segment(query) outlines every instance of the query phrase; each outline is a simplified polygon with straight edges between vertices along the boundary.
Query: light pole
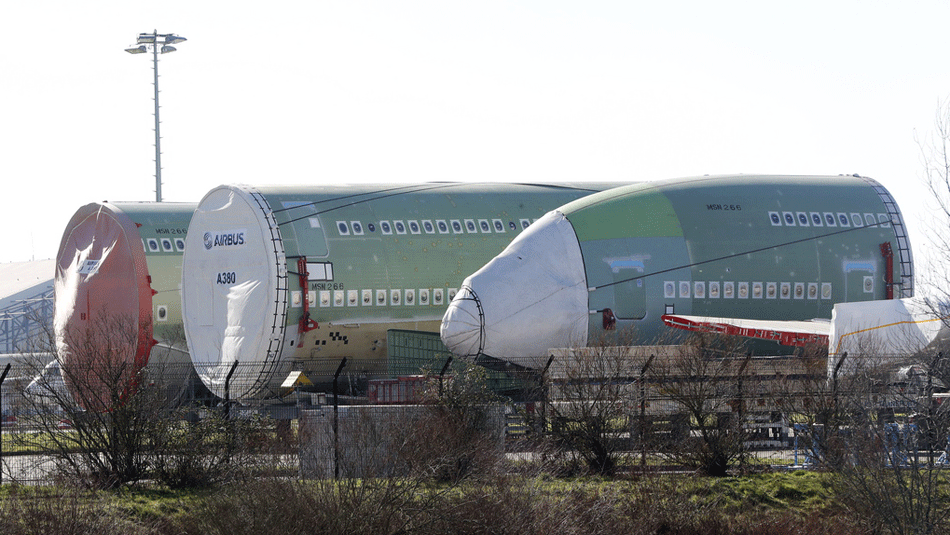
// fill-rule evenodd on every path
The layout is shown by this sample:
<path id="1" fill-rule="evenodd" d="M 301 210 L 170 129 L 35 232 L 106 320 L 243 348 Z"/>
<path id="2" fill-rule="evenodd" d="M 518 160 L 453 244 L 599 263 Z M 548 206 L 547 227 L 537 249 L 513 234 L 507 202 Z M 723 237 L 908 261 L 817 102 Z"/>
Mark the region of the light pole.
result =
<path id="1" fill-rule="evenodd" d="M 154 93 L 155 145 L 155 156 L 156 202 L 162 202 L 161 183 L 161 165 L 159 103 L 158 72 L 158 55 L 173 52 L 177 49 L 172 45 L 186 40 L 186 38 L 172 34 L 158 34 L 155 29 L 152 33 L 140 33 L 137 38 L 136 47 L 126 48 L 125 51 L 131 54 L 146 53 L 150 48 L 153 54 Z"/>

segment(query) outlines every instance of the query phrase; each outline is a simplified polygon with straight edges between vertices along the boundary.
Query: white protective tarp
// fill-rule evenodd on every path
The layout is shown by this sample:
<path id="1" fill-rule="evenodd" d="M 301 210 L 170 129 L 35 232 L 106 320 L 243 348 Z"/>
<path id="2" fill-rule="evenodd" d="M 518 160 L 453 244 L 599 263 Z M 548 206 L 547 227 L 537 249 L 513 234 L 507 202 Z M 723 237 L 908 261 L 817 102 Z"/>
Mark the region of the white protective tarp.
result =
<path id="1" fill-rule="evenodd" d="M 947 317 L 927 300 L 919 298 L 900 299 L 836 304 L 833 310 L 829 343 L 828 374 L 832 374 L 842 356 L 848 354 L 837 373 L 842 374 L 852 373 L 858 370 L 872 368 L 890 362 L 896 357 L 910 356 L 922 350 L 936 339 Z"/>
<path id="2" fill-rule="evenodd" d="M 778 340 L 780 334 L 805 338 L 811 336 L 828 336 L 828 354 L 827 375 L 832 376 L 843 356 L 847 354 L 838 371 L 838 375 L 849 374 L 895 362 L 895 358 L 909 357 L 923 350 L 940 336 L 948 318 L 947 309 L 920 298 L 840 303 L 834 305 L 831 321 L 823 320 L 800 321 L 758 320 L 675 315 L 664 317 L 673 319 L 668 324 L 674 327 L 697 331 L 731 333 L 741 329 L 749 331 L 745 336 L 765 339 Z"/>
<path id="3" fill-rule="evenodd" d="M 234 362 L 240 363 L 228 384 L 228 395 L 231 399 L 254 395 L 270 381 L 277 354 L 272 351 L 272 333 L 269 327 L 283 325 L 284 317 L 276 318 L 280 262 L 284 261 L 280 243 L 273 239 L 265 209 L 248 192 L 238 187 L 220 187 L 209 192 L 199 204 L 189 226 L 182 266 L 182 315 L 192 361 L 201 380 L 216 395 L 224 397 L 226 380 Z"/>
<path id="4" fill-rule="evenodd" d="M 465 279 L 459 292 L 444 315 L 441 330 L 442 341 L 457 356 L 473 356 L 480 353 L 528 367 L 544 366 L 549 347 L 578 347 L 586 345 L 588 325 L 588 293 L 583 261 L 578 241 L 572 225 L 562 213 L 553 210 L 531 225 L 502 252 L 477 272 Z"/>

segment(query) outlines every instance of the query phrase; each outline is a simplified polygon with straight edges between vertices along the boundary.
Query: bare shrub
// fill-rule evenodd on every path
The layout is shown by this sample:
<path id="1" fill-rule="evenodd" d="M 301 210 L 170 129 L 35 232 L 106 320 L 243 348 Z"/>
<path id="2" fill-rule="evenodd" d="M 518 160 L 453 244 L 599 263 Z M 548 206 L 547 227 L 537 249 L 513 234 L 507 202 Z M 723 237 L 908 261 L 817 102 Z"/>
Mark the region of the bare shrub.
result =
<path id="1" fill-rule="evenodd" d="M 380 535 L 409 532 L 413 521 L 428 503 L 418 484 L 409 480 L 387 479 L 351 479 L 308 482 L 267 479 L 229 487 L 205 500 L 197 507 L 177 519 L 174 533 L 209 535 L 258 535 L 296 533 L 340 533 Z"/>
<path id="2" fill-rule="evenodd" d="M 135 323 L 112 317 L 101 316 L 95 321 L 90 321 L 86 329 L 61 332 L 57 342 L 50 334 L 46 353 L 56 355 L 62 379 L 61 384 L 55 376 L 35 381 L 22 393 L 30 416 L 26 422 L 36 432 L 15 434 L 15 440 L 20 447 L 54 456 L 60 477 L 75 484 L 93 488 L 109 488 L 147 477 L 149 464 L 149 442 L 168 405 L 164 397 L 162 370 L 146 370 L 143 363 L 135 360 L 136 349 L 141 342 Z M 23 358 L 31 376 L 43 376 L 45 360 L 37 356 Z"/>
<path id="3" fill-rule="evenodd" d="M 106 500 L 87 494 L 72 492 L 59 492 L 53 493 L 21 491 L 10 495 L 0 501 L 0 532 L 9 535 L 55 534 L 70 535 L 85 535 L 91 533 L 102 535 L 130 535 L 158 533 L 156 526 L 143 525 L 125 518 L 114 510 Z"/>
<path id="4" fill-rule="evenodd" d="M 448 383 L 437 389 L 433 386 L 424 396 L 430 401 L 421 418 L 415 422 L 413 429 L 408 435 L 409 442 L 403 457 L 415 474 L 443 482 L 458 482 L 470 476 L 491 474 L 503 458 L 504 450 L 504 433 L 503 406 L 500 399 L 488 386 L 486 369 L 469 362 L 454 374 Z"/>
<path id="5" fill-rule="evenodd" d="M 713 476 L 725 476 L 732 465 L 744 459 L 745 453 L 744 443 L 749 435 L 745 430 L 745 403 L 743 390 L 751 380 L 748 371 L 749 358 L 739 338 L 705 333 L 698 333 L 691 336 L 684 345 L 667 360 L 656 363 L 651 368 L 653 379 L 659 386 L 660 393 L 668 398 L 680 408 L 688 419 L 693 431 L 683 440 L 672 440 L 663 446 L 663 455 L 674 463 L 697 468 L 703 473 Z"/>
<path id="6" fill-rule="evenodd" d="M 922 399 L 916 395 L 910 396 L 905 384 L 882 384 L 880 379 L 869 380 L 866 376 L 862 382 L 857 382 L 852 398 L 854 405 L 840 439 L 847 453 L 834 468 L 837 498 L 863 520 L 868 528 L 894 534 L 919 534 L 942 533 L 950 528 L 950 505 L 946 491 L 950 486 L 950 475 L 946 468 L 947 415 L 945 411 L 929 411 L 919 404 Z M 926 438 L 938 433 L 945 439 L 938 442 Z"/>
<path id="7" fill-rule="evenodd" d="M 625 529 L 617 530 L 615 504 L 616 496 L 611 492 L 598 492 L 580 483 L 575 490 L 555 494 L 546 489 L 544 481 L 531 478 L 511 477 L 498 477 L 477 485 L 466 486 L 460 492 L 443 495 L 438 502 L 440 508 L 429 515 L 427 523 L 420 525 L 420 533 L 429 534 L 447 533 L 470 534 L 487 533 L 521 535 L 560 533 L 626 533 Z"/>
<path id="8" fill-rule="evenodd" d="M 825 468 L 833 468 L 839 466 L 847 456 L 847 446 L 844 442 L 842 432 L 846 425 L 850 396 L 855 379 L 853 375 L 844 376 L 835 371 L 835 378 L 829 378 L 827 372 L 828 348 L 815 345 L 798 349 L 795 354 L 802 364 L 804 373 L 793 377 L 782 377 L 775 381 L 772 396 L 775 405 L 794 424 L 799 448 L 806 452 L 809 463 Z"/>
<path id="9" fill-rule="evenodd" d="M 304 413 L 301 420 L 301 466 L 303 477 L 318 478 L 374 478 L 407 477 L 454 483 L 473 476 L 491 473 L 504 457 L 504 430 L 503 407 L 496 396 L 487 388 L 484 368 L 470 364 L 465 369 L 458 372 L 440 390 L 434 387 L 424 396 L 425 402 L 419 405 L 359 406 L 325 407 Z"/>
<path id="10" fill-rule="evenodd" d="M 934 118 L 934 132 L 922 137 L 915 136 L 923 166 L 922 179 L 930 195 L 925 199 L 928 203 L 928 220 L 927 245 L 924 258 L 927 270 L 918 270 L 918 278 L 923 278 L 922 283 L 926 285 L 927 292 L 937 299 L 933 303 L 950 303 L 950 287 L 946 284 L 950 278 L 950 273 L 947 269 L 947 260 L 950 256 L 950 236 L 946 231 L 950 218 L 950 99 L 945 99 L 938 103 Z M 946 312 L 935 307 L 934 313 Z"/>
<path id="11" fill-rule="evenodd" d="M 280 457 L 294 445 L 285 443 L 290 437 L 277 435 L 274 420 L 260 417 L 225 419 L 220 413 L 204 411 L 201 419 L 192 411 L 182 409 L 173 413 L 175 417 L 166 419 L 153 436 L 152 472 L 155 479 L 173 489 L 210 487 L 225 482 L 255 477 L 279 475 L 283 463 Z"/>
<path id="12" fill-rule="evenodd" d="M 178 344 L 167 339 L 165 345 L 142 350 L 141 332 L 148 330 L 126 319 L 101 314 L 82 328 L 74 327 L 50 334 L 34 354 L 23 356 L 25 374 L 36 378 L 31 384 L 20 386 L 22 404 L 20 425 L 30 431 L 16 433 L 13 439 L 17 447 L 40 454 L 34 457 L 40 464 L 52 459 L 58 481 L 71 485 L 99 489 L 113 488 L 147 479 L 156 478 L 174 488 L 213 485 L 262 464 L 261 437 L 268 437 L 266 421 L 244 419 L 224 420 L 211 412 L 206 420 L 185 422 L 186 409 L 178 408 L 185 378 L 180 369 L 170 365 L 168 355 Z M 47 354 L 55 355 L 54 364 L 46 368 Z"/>
<path id="13" fill-rule="evenodd" d="M 933 394 L 937 385 L 945 384 L 933 372 L 942 373 L 941 356 L 923 352 L 910 356 L 884 353 L 881 345 L 867 340 L 859 340 L 851 346 L 855 353 L 840 356 L 830 373 L 813 380 L 796 404 L 790 396 L 785 402 L 785 410 L 793 412 L 812 456 L 818 466 L 833 472 L 836 497 L 867 530 L 897 534 L 940 533 L 950 528 L 950 503 L 947 498 L 950 476 L 946 468 L 947 437 L 950 430 L 950 413 L 934 403 Z"/>
<path id="14" fill-rule="evenodd" d="M 631 348 L 624 346 L 616 347 L 603 345 L 577 349 L 555 359 L 551 369 L 555 378 L 551 393 L 552 401 L 548 405 L 551 421 L 551 434 L 563 453 L 569 456 L 576 455 L 583 463 L 586 470 L 592 473 L 610 475 L 615 473 L 622 455 L 629 450 L 630 408 L 635 397 L 637 371 L 642 365 L 642 358 L 633 354 Z"/>

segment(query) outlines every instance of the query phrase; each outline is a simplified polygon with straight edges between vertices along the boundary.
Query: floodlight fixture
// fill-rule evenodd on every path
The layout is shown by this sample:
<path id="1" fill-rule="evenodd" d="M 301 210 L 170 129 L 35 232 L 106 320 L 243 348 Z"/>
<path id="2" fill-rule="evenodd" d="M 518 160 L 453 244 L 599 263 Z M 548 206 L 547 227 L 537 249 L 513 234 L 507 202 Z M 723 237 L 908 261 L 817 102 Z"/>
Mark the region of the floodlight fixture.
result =
<path id="1" fill-rule="evenodd" d="M 131 54 L 137 54 L 146 53 L 149 49 L 153 52 L 154 102 L 155 161 L 156 201 L 162 202 L 161 184 L 161 164 L 159 102 L 158 69 L 158 53 L 165 54 L 178 50 L 172 44 L 183 42 L 188 39 L 172 34 L 158 34 L 155 29 L 152 33 L 140 33 L 137 37 L 136 43 L 140 46 L 127 48 L 124 50 Z"/>

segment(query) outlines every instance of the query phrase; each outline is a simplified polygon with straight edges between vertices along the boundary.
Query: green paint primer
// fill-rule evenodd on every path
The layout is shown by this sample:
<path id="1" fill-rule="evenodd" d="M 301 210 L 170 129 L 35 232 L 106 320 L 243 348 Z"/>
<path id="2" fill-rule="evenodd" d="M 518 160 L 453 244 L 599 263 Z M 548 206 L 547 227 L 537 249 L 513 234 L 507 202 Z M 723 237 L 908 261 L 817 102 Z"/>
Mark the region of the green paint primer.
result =
<path id="1" fill-rule="evenodd" d="M 621 238 L 668 237 L 683 237 L 683 231 L 675 211 L 668 198 L 655 187 L 648 184 L 636 184 L 591 195 L 565 205 L 561 210 L 573 226 L 580 242 L 596 239 L 600 240 Z"/>

